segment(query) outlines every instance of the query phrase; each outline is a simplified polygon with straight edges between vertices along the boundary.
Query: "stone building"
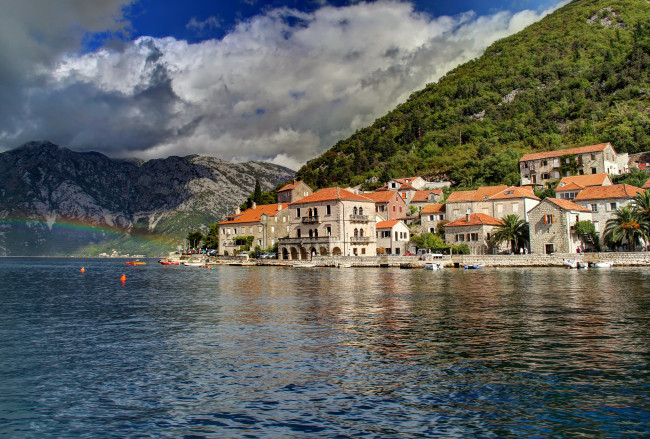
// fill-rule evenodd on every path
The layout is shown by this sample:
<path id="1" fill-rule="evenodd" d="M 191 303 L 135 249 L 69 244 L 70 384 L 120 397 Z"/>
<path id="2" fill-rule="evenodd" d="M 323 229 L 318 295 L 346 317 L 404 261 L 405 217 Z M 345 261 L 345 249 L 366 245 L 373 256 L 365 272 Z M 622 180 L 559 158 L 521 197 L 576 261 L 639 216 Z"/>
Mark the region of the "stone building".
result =
<path id="1" fill-rule="evenodd" d="M 423 232 L 428 232 L 435 233 L 437 225 L 442 221 L 446 220 L 446 204 L 431 204 L 424 207 L 420 212 L 420 220 Z"/>
<path id="2" fill-rule="evenodd" d="M 493 195 L 505 190 L 509 187 L 505 185 L 499 185 L 497 186 L 483 186 L 475 190 L 463 191 L 456 191 L 451 193 L 447 199 L 446 204 L 446 218 L 451 221 L 464 217 L 468 213 L 479 213 L 493 217 L 493 203 L 488 199 Z"/>
<path id="3" fill-rule="evenodd" d="M 583 175 L 571 176 L 562 178 L 554 191 L 555 193 L 555 198 L 566 199 L 573 201 L 578 193 L 587 187 L 598 186 L 611 186 L 612 182 L 607 173 L 599 173 L 601 174 Z"/>
<path id="4" fill-rule="evenodd" d="M 619 208 L 628 205 L 636 194 L 643 192 L 643 189 L 631 185 L 623 184 L 617 185 L 587 187 L 578 193 L 574 200 L 575 203 L 588 209 L 592 212 L 592 221 L 597 232 L 601 234 L 604 230 L 608 219 L 612 218 L 615 211 Z"/>
<path id="5" fill-rule="evenodd" d="M 354 255 L 359 256 L 376 256 L 376 233 L 375 202 L 367 197 L 339 188 L 327 188 L 318 191 L 290 205 L 289 212 L 289 237 L 279 239 L 279 256 L 284 259 L 310 259 L 313 255 L 326 256 Z"/>
<path id="6" fill-rule="evenodd" d="M 531 254 L 574 253 L 582 244 L 580 237 L 571 229 L 577 221 L 592 220 L 592 212 L 588 209 L 571 201 L 553 198 L 545 198 L 529 212 L 530 242 Z"/>
<path id="7" fill-rule="evenodd" d="M 402 221 L 396 220 L 390 221 L 381 221 L 376 224 L 377 248 L 378 254 L 381 250 L 385 254 L 402 255 L 407 252 L 410 239 L 410 234 L 409 229 Z"/>
<path id="8" fill-rule="evenodd" d="M 404 200 L 397 191 L 379 191 L 375 192 L 363 193 L 362 195 L 374 201 L 375 203 L 375 212 L 385 220 L 396 220 L 404 218 L 406 216 L 407 208 Z"/>
<path id="9" fill-rule="evenodd" d="M 499 226 L 503 224 L 502 220 L 480 213 L 473 213 L 457 219 L 445 225 L 445 240 L 447 244 L 459 245 L 460 244 L 467 244 L 470 250 L 470 254 L 475 255 L 491 254 L 493 251 L 490 241 L 493 231 Z"/>
<path id="10" fill-rule="evenodd" d="M 610 143 L 601 144 L 553 151 L 548 151 L 523 155 L 519 162 L 521 185 L 542 185 L 569 175 L 573 172 L 581 175 L 605 173 L 610 174 L 619 174 L 628 172 L 628 153 L 617 154 Z"/>
<path id="11" fill-rule="evenodd" d="M 258 246 L 264 249 L 273 247 L 280 237 L 287 236 L 289 223 L 288 218 L 288 205 L 281 203 L 257 206 L 254 202 L 252 207 L 242 212 L 237 207 L 235 214 L 218 224 L 219 242 L 218 255 L 233 255 L 241 249 L 246 243 L 245 236 L 253 236 L 251 248 Z"/>
<path id="12" fill-rule="evenodd" d="M 420 210 L 424 208 L 425 206 L 438 203 L 442 201 L 443 195 L 442 189 L 434 189 L 432 190 L 419 190 L 415 192 L 410 202 L 409 206 L 415 206 Z"/>
<path id="13" fill-rule="evenodd" d="M 313 193 L 313 190 L 308 185 L 301 181 L 297 181 L 286 185 L 279 190 L 277 194 L 277 198 L 279 203 L 288 204 L 299 200 Z"/>

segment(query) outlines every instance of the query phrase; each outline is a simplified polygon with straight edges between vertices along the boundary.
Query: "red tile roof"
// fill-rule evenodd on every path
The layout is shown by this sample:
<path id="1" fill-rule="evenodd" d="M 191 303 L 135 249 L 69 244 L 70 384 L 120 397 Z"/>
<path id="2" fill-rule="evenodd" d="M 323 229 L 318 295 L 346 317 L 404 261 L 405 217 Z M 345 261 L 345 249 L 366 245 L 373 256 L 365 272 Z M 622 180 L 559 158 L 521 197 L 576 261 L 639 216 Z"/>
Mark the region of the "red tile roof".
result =
<path id="1" fill-rule="evenodd" d="M 430 204 L 421 209 L 420 214 L 427 214 L 445 212 L 446 210 L 445 204 Z"/>
<path id="2" fill-rule="evenodd" d="M 417 191 L 414 195 L 411 201 L 412 203 L 415 202 L 427 202 L 430 194 L 441 195 L 443 190 L 439 189 L 434 189 L 436 190 L 427 190 Z"/>
<path id="3" fill-rule="evenodd" d="M 584 189 L 575 196 L 575 201 L 590 200 L 616 198 L 631 198 L 643 191 L 643 189 L 627 184 L 618 184 L 620 185 L 602 186 L 597 186 L 589 187 Z"/>
<path id="4" fill-rule="evenodd" d="M 602 144 L 585 146 L 560 150 L 540 152 L 536 153 L 526 154 L 520 159 L 520 163 L 521 162 L 546 158 L 558 157 L 569 154 L 577 154 L 594 152 L 599 151 L 603 151 L 608 145 L 611 146 L 611 143 L 604 143 Z"/>
<path id="5" fill-rule="evenodd" d="M 571 201 L 565 199 L 549 198 L 545 198 L 550 202 L 565 210 L 579 211 L 583 211 L 590 212 L 590 210 Z"/>
<path id="6" fill-rule="evenodd" d="M 389 221 L 382 221 L 376 224 L 376 229 L 382 229 L 391 228 L 395 226 L 395 225 L 401 221 L 398 220 L 393 220 Z"/>
<path id="7" fill-rule="evenodd" d="M 602 186 L 609 180 L 608 174 L 604 173 L 598 174 L 582 175 L 562 177 L 555 191 L 561 191 L 575 189 L 580 189 L 591 186 Z"/>
<path id="8" fill-rule="evenodd" d="M 469 221 L 467 221 L 467 216 L 463 216 L 452 222 L 445 224 L 445 227 L 475 226 L 478 225 L 500 225 L 505 224 L 501 220 L 485 214 L 479 213 L 470 214 Z"/>
<path id="9" fill-rule="evenodd" d="M 361 194 L 365 197 L 369 198 L 377 203 L 378 202 L 388 202 L 393 199 L 396 195 L 401 201 L 401 198 L 396 191 L 382 191 L 380 192 L 373 192 Z"/>
<path id="10" fill-rule="evenodd" d="M 328 188 L 322 189 L 295 202 L 291 203 L 291 205 L 297 205 L 304 204 L 327 201 L 349 200 L 356 201 L 360 201 L 373 202 L 370 198 L 360 195 L 355 194 L 342 188 L 335 187 L 333 188 Z"/>
<path id="11" fill-rule="evenodd" d="M 296 182 L 292 183 L 286 185 L 277 191 L 280 192 L 281 192 L 289 190 L 293 190 L 298 184 L 302 183 L 302 181 L 294 181 Z"/>
<path id="12" fill-rule="evenodd" d="M 535 194 L 533 190 L 530 186 L 525 186 L 521 187 L 511 186 L 491 196 L 490 195 L 490 199 L 498 199 L 521 198 L 526 198 L 539 199 Z"/>
<path id="13" fill-rule="evenodd" d="M 282 204 L 279 211 L 277 202 L 276 204 L 263 205 L 259 205 L 254 208 L 252 207 L 238 214 L 227 217 L 226 220 L 219 222 L 219 225 L 235 224 L 242 223 L 256 223 L 260 221 L 262 213 L 268 216 L 276 216 L 281 211 L 287 208 L 288 204 Z"/>
<path id="14" fill-rule="evenodd" d="M 453 202 L 457 202 L 480 201 L 489 199 L 493 195 L 494 195 L 508 188 L 508 186 L 504 185 L 500 185 L 496 186 L 488 186 L 480 187 L 476 190 L 464 191 L 460 191 L 452 192 L 447 199 L 447 203 Z"/>

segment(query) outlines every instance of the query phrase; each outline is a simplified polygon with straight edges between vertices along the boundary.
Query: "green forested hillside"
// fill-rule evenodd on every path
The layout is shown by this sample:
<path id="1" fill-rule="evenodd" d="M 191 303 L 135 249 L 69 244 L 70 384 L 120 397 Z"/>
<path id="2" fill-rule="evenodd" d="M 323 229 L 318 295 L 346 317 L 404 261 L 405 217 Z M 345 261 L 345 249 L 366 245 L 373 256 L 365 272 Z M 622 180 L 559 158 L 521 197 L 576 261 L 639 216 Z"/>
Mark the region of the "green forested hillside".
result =
<path id="1" fill-rule="evenodd" d="M 370 126 L 339 142 L 325 154 L 309 162 L 298 171 L 298 176 L 314 187 L 359 184 L 374 176 L 383 182 L 392 177 L 412 175 L 447 178 L 460 186 L 501 183 L 514 184 L 519 182 L 518 159 L 526 152 L 556 149 L 606 142 L 611 142 L 617 151 L 631 153 L 650 150 L 650 3 L 645 0 L 576 0 L 521 32 L 492 44 L 482 56 L 451 71 L 438 82 L 412 94 L 408 100 Z"/>

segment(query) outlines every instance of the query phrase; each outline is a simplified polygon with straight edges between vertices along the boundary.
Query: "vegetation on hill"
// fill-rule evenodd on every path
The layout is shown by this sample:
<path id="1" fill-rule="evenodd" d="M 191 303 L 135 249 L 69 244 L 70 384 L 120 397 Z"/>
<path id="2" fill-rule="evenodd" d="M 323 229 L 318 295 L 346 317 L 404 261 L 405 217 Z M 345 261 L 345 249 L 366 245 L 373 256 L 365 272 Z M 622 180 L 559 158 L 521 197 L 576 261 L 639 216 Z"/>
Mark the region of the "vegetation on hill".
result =
<path id="1" fill-rule="evenodd" d="M 370 126 L 339 142 L 323 155 L 310 161 L 298 171 L 297 177 L 315 188 L 363 184 L 368 190 L 393 177 L 412 175 L 452 180 L 456 186 L 469 188 L 481 185 L 519 183 L 518 161 L 523 153 L 610 142 L 618 152 L 632 153 L 650 150 L 650 4 L 644 0 L 576 0 L 521 32 L 492 44 L 481 57 L 456 68 L 436 83 L 412 94 L 408 100 Z M 378 177 L 378 183 L 369 183 L 371 177 Z"/>

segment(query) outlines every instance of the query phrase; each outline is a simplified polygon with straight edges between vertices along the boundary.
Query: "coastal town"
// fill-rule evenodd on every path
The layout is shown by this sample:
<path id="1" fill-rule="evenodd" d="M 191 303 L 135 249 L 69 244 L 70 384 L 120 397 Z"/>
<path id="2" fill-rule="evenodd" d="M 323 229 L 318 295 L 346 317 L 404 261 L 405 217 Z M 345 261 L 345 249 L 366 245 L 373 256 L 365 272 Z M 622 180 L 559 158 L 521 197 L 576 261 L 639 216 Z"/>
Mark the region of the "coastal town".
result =
<path id="1" fill-rule="evenodd" d="M 630 157 L 626 154 L 617 154 L 610 143 L 568 149 L 527 154 L 519 162 L 521 186 L 484 186 L 471 190 L 449 191 L 450 182 L 430 182 L 418 176 L 392 179 L 376 191 L 364 192 L 358 187 L 333 187 L 315 191 L 302 181 L 295 181 L 279 189 L 276 204 L 254 205 L 243 211 L 238 210 L 219 223 L 219 257 L 232 257 L 249 251 L 254 248 L 275 250 L 270 257 L 286 261 L 310 261 L 316 258 L 366 258 L 412 256 L 428 251 L 469 256 L 505 255 L 532 256 L 563 254 L 578 254 L 627 250 L 646 251 L 647 241 L 629 242 L 624 238 L 616 242 L 606 239 L 606 229 L 621 213 L 630 210 L 637 198 L 650 188 L 650 179 L 642 187 L 613 183 L 612 177 L 630 172 Z M 520 236 L 498 237 L 512 220 L 525 230 Z M 417 246 L 415 236 L 429 234 L 435 238 L 432 243 Z M 553 194 L 542 198 L 535 194 L 553 187 Z M 580 225 L 591 224 L 591 233 L 582 231 Z M 646 165 L 633 163 L 638 168 Z"/>

